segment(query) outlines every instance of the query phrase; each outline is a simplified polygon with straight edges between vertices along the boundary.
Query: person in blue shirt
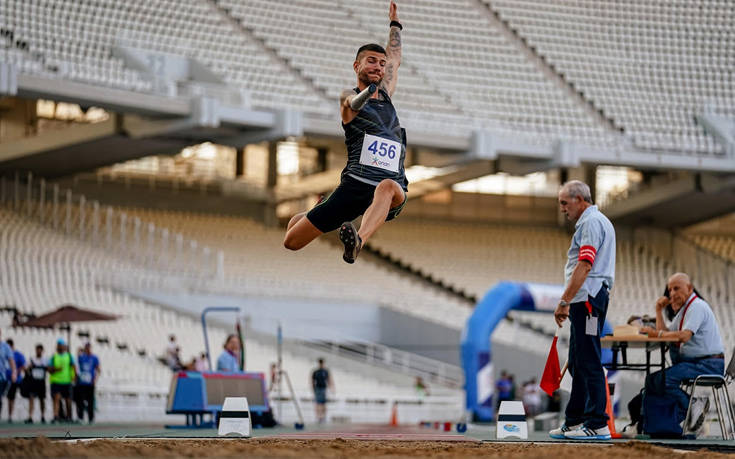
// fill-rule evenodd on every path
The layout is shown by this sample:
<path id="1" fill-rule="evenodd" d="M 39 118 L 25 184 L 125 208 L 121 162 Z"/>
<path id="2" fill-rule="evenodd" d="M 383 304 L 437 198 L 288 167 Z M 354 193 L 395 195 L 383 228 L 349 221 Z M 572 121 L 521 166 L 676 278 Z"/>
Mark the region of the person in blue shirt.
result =
<path id="1" fill-rule="evenodd" d="M 91 344 L 88 342 L 84 345 L 83 351 L 78 357 L 78 371 L 76 378 L 75 394 L 77 413 L 77 418 L 82 422 L 85 410 L 87 411 L 88 421 L 91 424 L 94 420 L 95 396 L 95 385 L 101 371 L 98 357 L 91 352 Z"/>
<path id="2" fill-rule="evenodd" d="M 13 416 L 15 398 L 23 378 L 23 370 L 26 364 L 26 360 L 23 354 L 14 348 L 14 341 L 11 339 L 7 339 L 7 343 L 13 352 L 13 356 L 17 374 L 16 380 L 10 384 L 7 394 L 8 404 L 8 422 L 12 424 L 12 414 Z M 6 372 L 7 379 L 10 380 L 11 372 L 9 368 Z"/>
<path id="3" fill-rule="evenodd" d="M 496 383 L 496 391 L 497 397 L 496 412 L 499 407 L 502 401 L 508 401 L 513 399 L 511 395 L 512 387 L 512 383 L 509 376 L 505 370 L 503 370 L 500 377 Z"/>
<path id="4" fill-rule="evenodd" d="M 689 395 L 680 388 L 681 381 L 705 374 L 723 375 L 725 367 L 723 342 L 715 316 L 709 304 L 696 293 L 688 275 L 684 273 L 676 273 L 669 278 L 667 284 L 668 295 L 659 298 L 656 303 L 656 327 L 643 327 L 640 331 L 650 337 L 669 338 L 678 338 L 680 342 L 673 345 L 671 349 L 672 366 L 663 371 L 658 371 L 650 374 L 645 382 L 646 394 L 658 395 L 675 401 L 678 407 L 679 417 L 677 423 L 683 423 L 689 404 Z M 689 425 L 683 425 L 684 429 L 696 432 L 703 426 L 705 416 L 709 406 L 709 398 L 698 398 L 693 401 Z M 668 325 L 665 320 L 664 313 L 668 308 L 672 311 L 673 317 Z M 646 412 L 646 416 L 656 414 Z"/>
<path id="5" fill-rule="evenodd" d="M 238 336 L 234 334 L 230 334 L 226 339 L 223 352 L 220 355 L 217 361 L 217 371 L 230 372 L 241 371 L 240 364 L 240 341 Z"/>
<path id="6" fill-rule="evenodd" d="M 2 394 L 4 394 L 9 385 L 16 380 L 17 374 L 13 352 L 11 348 L 7 343 L 0 340 L 0 413 L 2 408 Z"/>
<path id="7" fill-rule="evenodd" d="M 609 293 L 613 286 L 615 274 L 616 236 L 612 222 L 594 206 L 589 186 L 581 181 L 573 180 L 564 184 L 558 194 L 559 207 L 568 220 L 574 222 L 575 229 L 567 255 L 567 262 L 565 266 L 565 288 L 554 314 L 555 322 L 560 328 L 565 320 L 570 319 L 570 330 L 568 367 L 572 380 L 572 388 L 565 412 L 565 423 L 549 432 L 550 437 L 556 439 L 591 440 L 608 440 L 612 438 L 608 424 L 609 418 L 606 412 L 606 379 L 601 360 L 601 337 L 609 303 Z"/>

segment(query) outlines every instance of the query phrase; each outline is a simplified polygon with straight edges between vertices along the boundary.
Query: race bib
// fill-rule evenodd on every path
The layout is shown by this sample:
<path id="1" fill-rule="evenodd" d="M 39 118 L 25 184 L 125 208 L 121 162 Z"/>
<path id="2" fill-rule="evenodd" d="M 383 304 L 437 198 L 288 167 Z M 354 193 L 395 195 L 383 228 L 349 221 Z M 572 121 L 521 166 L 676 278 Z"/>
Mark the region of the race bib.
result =
<path id="1" fill-rule="evenodd" d="M 80 372 L 79 377 L 80 381 L 83 383 L 87 384 L 91 384 L 92 380 L 92 374 L 89 372 Z"/>
<path id="2" fill-rule="evenodd" d="M 31 373 L 32 378 L 37 380 L 41 380 L 44 379 L 45 375 L 45 370 L 42 368 L 32 368 Z"/>
<path id="3" fill-rule="evenodd" d="M 398 172 L 401 155 L 402 151 L 400 142 L 395 141 L 376 136 L 365 134 L 362 146 L 360 160 L 360 164 L 376 167 L 394 172 Z"/>

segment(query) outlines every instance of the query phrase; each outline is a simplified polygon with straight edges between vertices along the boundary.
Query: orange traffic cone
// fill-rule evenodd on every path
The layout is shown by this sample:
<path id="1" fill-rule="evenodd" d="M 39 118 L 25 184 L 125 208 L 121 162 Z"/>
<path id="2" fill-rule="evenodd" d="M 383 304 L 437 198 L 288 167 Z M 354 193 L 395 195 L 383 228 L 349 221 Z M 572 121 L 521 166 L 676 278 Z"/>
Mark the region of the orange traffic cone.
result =
<path id="1" fill-rule="evenodd" d="M 394 402 L 392 409 L 390 422 L 390 426 L 398 426 L 397 409 L 398 404 Z"/>
<path id="2" fill-rule="evenodd" d="M 617 433 L 615 427 L 614 417 L 613 410 L 613 405 L 612 405 L 607 377 L 605 375 L 606 400 L 606 413 L 609 417 L 608 421 L 608 425 L 612 438 L 622 438 L 621 434 Z"/>

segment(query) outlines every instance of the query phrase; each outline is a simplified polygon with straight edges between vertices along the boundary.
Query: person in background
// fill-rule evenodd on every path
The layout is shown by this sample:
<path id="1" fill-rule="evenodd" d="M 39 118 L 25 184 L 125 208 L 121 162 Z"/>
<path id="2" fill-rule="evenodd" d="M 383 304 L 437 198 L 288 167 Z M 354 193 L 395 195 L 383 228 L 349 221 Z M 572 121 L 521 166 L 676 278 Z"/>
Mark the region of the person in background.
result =
<path id="1" fill-rule="evenodd" d="M 324 358 L 319 358 L 318 363 L 319 367 L 312 373 L 312 386 L 314 393 L 317 419 L 320 424 L 326 422 L 326 408 L 327 398 L 326 393 L 328 388 L 333 390 L 334 386 L 329 371 L 324 367 Z"/>
<path id="2" fill-rule="evenodd" d="M 532 417 L 540 413 L 542 401 L 540 388 L 535 378 L 533 378 L 524 384 L 522 390 L 522 400 L 527 415 Z"/>
<path id="3" fill-rule="evenodd" d="M 7 339 L 7 343 L 13 352 L 13 356 L 17 374 L 16 380 L 10 384 L 7 394 L 8 404 L 8 422 L 12 424 L 12 419 L 14 408 L 15 398 L 23 378 L 23 371 L 26 364 L 26 360 L 23 354 L 14 348 L 14 341 L 11 339 Z M 7 372 L 8 379 L 10 379 L 10 369 Z"/>
<path id="4" fill-rule="evenodd" d="M 194 369 L 195 371 L 199 372 L 203 372 L 209 370 L 208 365 L 206 357 L 206 353 L 202 352 L 199 357 L 195 360 Z"/>
<path id="5" fill-rule="evenodd" d="M 647 334 L 651 338 L 678 338 L 679 342 L 673 344 L 670 350 L 672 365 L 664 371 L 657 371 L 648 375 L 645 384 L 645 396 L 656 396 L 671 400 L 678 405 L 679 417 L 677 423 L 683 423 L 689 404 L 689 395 L 681 389 L 681 382 L 705 374 L 723 375 L 725 370 L 724 347 L 717 320 L 709 304 L 696 293 L 689 276 L 685 273 L 675 273 L 667 281 L 668 295 L 659 298 L 656 303 L 656 327 L 642 327 L 639 332 Z M 689 425 L 682 426 L 684 429 L 698 434 L 704 426 L 705 417 L 709 407 L 709 397 L 697 397 L 693 399 Z M 664 313 L 669 309 L 673 315 L 670 325 L 665 322 Z M 656 413 L 644 413 L 645 417 L 658 415 Z"/>
<path id="6" fill-rule="evenodd" d="M 497 381 L 495 387 L 497 396 L 497 400 L 496 413 L 499 408 L 501 402 L 513 400 L 511 392 L 512 390 L 512 383 L 510 378 L 507 372 L 503 370 L 500 377 Z"/>
<path id="7" fill-rule="evenodd" d="M 95 395 L 95 386 L 101 371 L 99 358 L 91 352 L 91 344 L 87 342 L 78 358 L 78 372 L 76 380 L 75 392 L 75 396 L 77 412 L 77 417 L 81 422 L 86 408 L 89 425 L 94 422 Z"/>
<path id="8" fill-rule="evenodd" d="M 32 421 L 34 405 L 34 398 L 38 399 L 41 418 L 41 422 L 45 423 L 46 374 L 48 361 L 44 358 L 43 353 L 44 348 L 41 344 L 37 344 L 35 350 L 35 356 L 30 358 L 26 371 L 27 383 L 29 387 L 28 395 L 29 403 L 29 410 L 28 419 L 24 422 L 31 425 Z"/>
<path id="9" fill-rule="evenodd" d="M 71 419 L 71 386 L 75 372 L 75 364 L 73 356 L 68 351 L 67 343 L 62 337 L 57 340 L 56 352 L 50 359 L 48 365 L 49 378 L 53 400 L 54 423 Z M 62 398 L 64 400 L 63 417 L 60 414 Z"/>
<path id="10" fill-rule="evenodd" d="M 175 335 L 171 334 L 169 337 L 169 342 L 166 349 L 166 361 L 168 366 L 175 372 L 178 366 L 180 366 L 180 361 L 178 353 L 179 353 L 179 349 L 177 344 Z"/>
<path id="11" fill-rule="evenodd" d="M 13 352 L 10 346 L 6 342 L 0 341 L 0 413 L 2 409 L 2 396 L 11 383 L 15 382 L 17 374 Z"/>
<path id="12" fill-rule="evenodd" d="M 271 363 L 270 366 L 270 376 L 268 392 L 270 393 L 271 392 L 277 388 L 277 384 L 279 383 L 279 379 L 278 368 L 276 363 Z"/>
<path id="13" fill-rule="evenodd" d="M 430 395 L 429 389 L 427 385 L 423 381 L 422 377 L 418 376 L 417 375 L 415 382 L 414 387 L 418 396 L 421 398 L 425 397 Z"/>
<path id="14" fill-rule="evenodd" d="M 239 337 L 235 334 L 229 334 L 227 337 L 223 347 L 224 349 L 217 361 L 217 371 L 230 372 L 234 372 L 241 371 L 239 355 L 240 351 L 240 342 Z"/>

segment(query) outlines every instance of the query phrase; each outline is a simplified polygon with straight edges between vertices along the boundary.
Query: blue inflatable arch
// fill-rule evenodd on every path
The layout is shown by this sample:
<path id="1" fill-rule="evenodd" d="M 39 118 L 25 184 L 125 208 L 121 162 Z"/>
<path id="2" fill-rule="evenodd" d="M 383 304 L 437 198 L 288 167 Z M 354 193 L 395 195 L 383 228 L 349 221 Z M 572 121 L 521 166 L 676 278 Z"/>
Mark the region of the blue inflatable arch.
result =
<path id="1" fill-rule="evenodd" d="M 494 421 L 494 383 L 491 353 L 491 334 L 499 322 L 505 318 L 509 310 L 521 310 L 553 313 L 563 292 L 563 287 L 558 285 L 533 284 L 510 282 L 501 282 L 489 291 L 476 306 L 463 331 L 461 342 L 461 359 L 465 375 L 466 403 L 466 410 L 476 421 Z M 610 349 L 604 349 L 602 358 L 603 362 L 612 360 Z M 604 325 L 603 334 L 612 333 L 612 328 L 607 320 Z M 543 369 L 538 369 L 540 374 Z"/>

